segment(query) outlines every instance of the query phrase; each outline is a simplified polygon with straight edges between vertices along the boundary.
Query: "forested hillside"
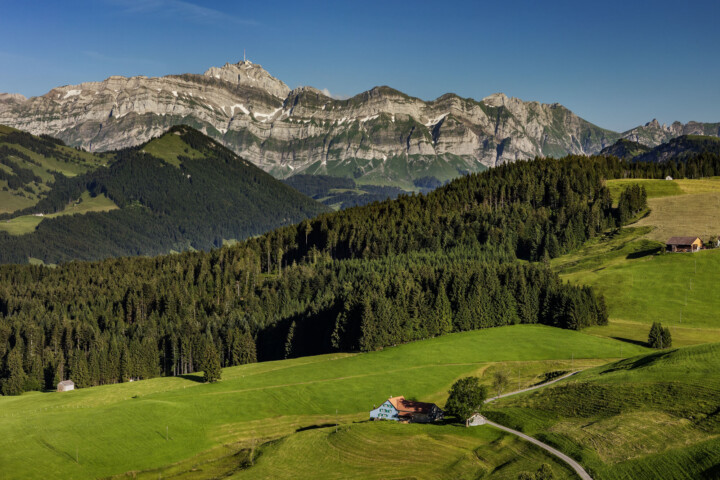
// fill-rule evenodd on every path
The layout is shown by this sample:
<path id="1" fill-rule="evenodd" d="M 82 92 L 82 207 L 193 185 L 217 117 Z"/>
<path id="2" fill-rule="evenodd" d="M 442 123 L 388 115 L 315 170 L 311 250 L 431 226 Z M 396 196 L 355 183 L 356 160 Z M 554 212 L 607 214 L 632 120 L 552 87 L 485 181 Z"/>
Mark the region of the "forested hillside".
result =
<path id="1" fill-rule="evenodd" d="M 171 131 L 141 147 L 113 152 L 111 164 L 73 177 L 57 174 L 51 188 L 35 205 L 11 214 L 0 215 L 0 221 L 14 221 L 33 214 L 46 214 L 61 211 L 88 192 L 91 197 L 106 196 L 120 208 L 112 211 L 60 216 L 42 220 L 34 231 L 21 235 L 13 235 L 0 230 L 0 263 L 24 263 L 31 257 L 50 263 L 74 260 L 91 260 L 124 255 L 156 255 L 174 250 L 205 249 L 221 246 L 225 239 L 242 239 L 319 214 L 328 209 L 300 194 L 198 132 L 188 127 L 175 127 Z"/>
<path id="2" fill-rule="evenodd" d="M 720 157 L 704 156 L 679 164 L 628 163 L 614 158 L 576 157 L 521 162 L 459 179 L 427 195 L 414 195 L 325 215 L 221 249 L 150 258 L 113 259 L 95 263 L 72 262 L 55 268 L 9 265 L 0 267 L 0 360 L 5 394 L 51 386 L 57 379 L 71 377 L 80 387 L 162 375 L 177 375 L 201 369 L 207 359 L 217 358 L 225 365 L 335 351 L 368 350 L 457 331 L 520 323 L 539 323 L 574 329 L 607 322 L 604 300 L 589 289 L 564 284 L 549 269 L 545 261 L 579 246 L 587 239 L 627 221 L 645 209 L 645 190 L 632 184 L 622 191 L 616 206 L 603 180 L 612 178 L 659 177 L 672 173 L 719 172 Z M 532 265 L 516 259 L 540 260 Z"/>

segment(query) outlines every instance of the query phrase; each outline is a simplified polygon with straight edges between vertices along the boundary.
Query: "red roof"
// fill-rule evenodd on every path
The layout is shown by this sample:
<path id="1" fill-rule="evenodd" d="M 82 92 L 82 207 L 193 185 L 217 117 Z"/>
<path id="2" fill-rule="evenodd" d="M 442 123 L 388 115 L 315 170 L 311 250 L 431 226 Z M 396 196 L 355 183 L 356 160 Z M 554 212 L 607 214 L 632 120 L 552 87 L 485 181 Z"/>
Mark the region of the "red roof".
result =
<path id="1" fill-rule="evenodd" d="M 416 414 L 430 414 L 435 404 L 429 403 L 406 400 L 402 395 L 397 397 L 392 397 L 388 400 L 396 409 L 400 416 Z"/>
<path id="2" fill-rule="evenodd" d="M 668 245 L 689 245 L 693 244 L 696 240 L 699 240 L 699 237 L 672 237 L 665 243 Z"/>

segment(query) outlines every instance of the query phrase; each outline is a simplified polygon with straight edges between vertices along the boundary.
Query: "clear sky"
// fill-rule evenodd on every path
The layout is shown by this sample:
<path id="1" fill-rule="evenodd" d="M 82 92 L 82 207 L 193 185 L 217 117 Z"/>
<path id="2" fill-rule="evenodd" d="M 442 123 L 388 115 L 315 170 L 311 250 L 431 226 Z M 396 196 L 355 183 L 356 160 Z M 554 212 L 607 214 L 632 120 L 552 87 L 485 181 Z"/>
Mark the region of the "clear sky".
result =
<path id="1" fill-rule="evenodd" d="M 174 73 L 203 73 L 208 67 L 241 60 L 245 48 L 249 58 L 292 87 L 309 85 L 348 97 L 378 85 L 387 85 L 426 100 L 451 92 L 478 99 L 499 91 L 526 100 L 563 104 L 587 120 L 606 128 L 621 131 L 657 118 L 661 123 L 720 120 L 720 1 L 535 1 L 374 1 L 240 1 L 158 0 L 26 1 L 0 0 L 0 91 L 39 96 L 56 86 L 103 79 L 113 74 L 157 76 Z"/>

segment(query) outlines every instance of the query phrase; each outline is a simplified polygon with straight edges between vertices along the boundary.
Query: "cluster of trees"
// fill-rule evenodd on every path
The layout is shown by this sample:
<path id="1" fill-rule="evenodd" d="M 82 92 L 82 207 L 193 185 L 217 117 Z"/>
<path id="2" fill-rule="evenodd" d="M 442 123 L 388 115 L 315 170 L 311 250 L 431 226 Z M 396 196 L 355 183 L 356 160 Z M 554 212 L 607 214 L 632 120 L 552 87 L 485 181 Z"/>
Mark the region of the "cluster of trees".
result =
<path id="1" fill-rule="evenodd" d="M 622 192 L 618 203 L 617 212 L 618 220 L 620 224 L 624 224 L 631 220 L 634 217 L 647 208 L 647 194 L 644 186 L 638 184 L 634 184 L 629 186 Z"/>
<path id="2" fill-rule="evenodd" d="M 30 169 L 21 167 L 18 163 L 10 158 L 11 156 L 18 157 L 29 157 L 23 153 L 2 145 L 0 148 L 0 164 L 4 165 L 12 171 L 8 172 L 4 169 L 0 167 L 0 180 L 6 181 L 9 189 L 17 190 L 33 182 L 39 183 L 43 180 L 39 177 Z"/>
<path id="3" fill-rule="evenodd" d="M 669 328 L 665 327 L 664 328 L 660 322 L 653 322 L 648 337 L 648 345 L 650 348 L 661 349 L 672 347 L 672 337 Z"/>

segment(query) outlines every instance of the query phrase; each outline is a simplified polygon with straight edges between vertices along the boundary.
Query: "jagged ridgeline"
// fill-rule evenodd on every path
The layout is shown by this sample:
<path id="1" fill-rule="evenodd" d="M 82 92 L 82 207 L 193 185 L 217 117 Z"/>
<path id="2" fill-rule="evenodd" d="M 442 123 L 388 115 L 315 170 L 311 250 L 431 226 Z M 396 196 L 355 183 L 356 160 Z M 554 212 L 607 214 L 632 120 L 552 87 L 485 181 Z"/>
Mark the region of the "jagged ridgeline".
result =
<path id="1" fill-rule="evenodd" d="M 521 162 L 457 180 L 427 195 L 414 195 L 328 214 L 222 249 L 149 258 L 122 258 L 93 263 L 73 262 L 53 268 L 11 265 L 0 267 L 0 361 L 7 393 L 50 385 L 68 373 L 81 386 L 189 372 L 203 368 L 204 355 L 211 341 L 225 366 L 254 361 L 336 351 L 370 350 L 451 332 L 518 323 L 538 323 L 577 329 L 607 321 L 604 302 L 589 289 L 564 284 L 542 263 L 517 262 L 517 258 L 539 261 L 571 250 L 593 235 L 617 225 L 621 218 L 644 208 L 642 191 L 626 191 L 624 209 L 615 208 L 602 179 L 643 175 L 642 166 L 604 157 L 572 157 Z"/>
<path id="2" fill-rule="evenodd" d="M 90 260 L 123 255 L 152 255 L 190 249 L 207 249 L 220 246 L 225 240 L 242 239 L 325 212 L 327 208 L 297 192 L 192 128 L 179 126 L 140 147 L 122 150 L 97 156 L 54 144 L 50 140 L 15 131 L 0 137 L 0 176 L 5 175 L 9 191 L 2 192 L 11 201 L 21 199 L 30 205 L 22 209 L 0 215 L 0 263 L 23 263 L 32 258 L 48 263 L 76 260 Z M 55 164 L 66 170 L 51 169 Z M 72 152 L 68 161 L 65 150 Z M 43 170 L 43 162 L 50 166 Z"/>

